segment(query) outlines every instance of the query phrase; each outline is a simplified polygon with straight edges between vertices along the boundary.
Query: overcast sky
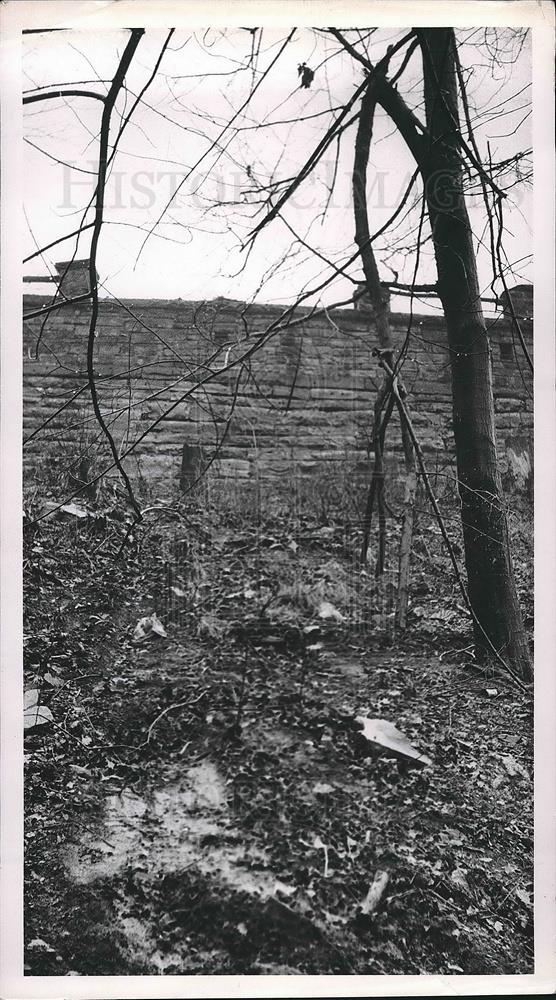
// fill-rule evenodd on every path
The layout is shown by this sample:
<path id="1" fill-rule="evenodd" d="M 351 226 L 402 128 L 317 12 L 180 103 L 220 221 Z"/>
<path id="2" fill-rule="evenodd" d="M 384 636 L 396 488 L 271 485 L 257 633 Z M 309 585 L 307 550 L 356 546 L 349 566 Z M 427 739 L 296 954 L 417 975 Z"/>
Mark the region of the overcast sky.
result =
<path id="1" fill-rule="evenodd" d="M 344 133 L 339 149 L 334 142 L 316 171 L 298 190 L 282 216 L 261 232 L 249 254 L 240 247 L 264 212 L 256 202 L 261 185 L 294 175 L 330 125 L 336 109 L 349 99 L 363 78 L 361 68 L 329 37 L 305 28 L 297 30 L 242 113 L 237 114 L 252 88 L 280 52 L 289 30 L 265 27 L 263 34 L 237 28 L 208 30 L 176 30 L 156 76 L 123 135 L 108 183 L 104 226 L 99 247 L 98 270 L 106 292 L 119 296 L 200 299 L 219 296 L 290 303 L 304 288 L 319 284 L 330 270 L 307 246 L 340 265 L 354 252 L 351 178 L 355 124 Z M 94 187 L 102 103 L 87 98 L 74 97 L 26 105 L 24 119 L 26 255 L 77 227 Z M 494 51 L 495 35 L 468 29 L 460 34 L 462 63 L 467 74 L 472 117 L 483 156 L 489 143 L 493 162 L 530 147 L 530 48 L 508 33 Z M 74 84 L 105 94 L 129 35 L 122 30 L 99 33 L 70 31 L 25 36 L 23 89 Z M 369 174 L 371 227 L 375 230 L 392 214 L 414 170 L 413 161 L 391 123 L 381 111 L 376 119 Z M 505 252 L 515 265 L 507 283 L 532 279 L 531 190 L 517 183 L 505 205 Z M 118 102 L 112 134 L 151 74 L 168 32 L 150 28 L 140 43 L 126 80 L 128 90 Z M 383 280 L 393 279 L 393 268 L 401 281 L 412 281 L 416 255 L 401 251 L 395 242 L 419 223 L 418 207 L 393 233 L 375 245 Z M 400 91 L 421 117 L 419 59 L 416 53 L 399 84 Z M 75 240 L 58 246 L 25 266 L 26 274 L 41 274 L 74 254 Z M 368 41 L 370 58 L 378 59 L 401 32 L 381 28 Z M 350 297 L 354 286 L 341 277 L 321 295 L 326 304 Z M 491 279 L 487 241 L 477 245 L 481 282 L 487 296 Z M 436 280 L 429 242 L 423 245 L 418 282 Z M 484 213 L 478 191 L 469 200 L 476 236 L 484 238 Z M 316 72 L 310 89 L 300 88 L 297 66 L 304 62 Z M 82 237 L 76 257 L 88 255 L 90 231 Z M 330 181 L 335 176 L 334 192 L 328 204 Z M 362 277 L 356 265 L 349 273 Z"/>

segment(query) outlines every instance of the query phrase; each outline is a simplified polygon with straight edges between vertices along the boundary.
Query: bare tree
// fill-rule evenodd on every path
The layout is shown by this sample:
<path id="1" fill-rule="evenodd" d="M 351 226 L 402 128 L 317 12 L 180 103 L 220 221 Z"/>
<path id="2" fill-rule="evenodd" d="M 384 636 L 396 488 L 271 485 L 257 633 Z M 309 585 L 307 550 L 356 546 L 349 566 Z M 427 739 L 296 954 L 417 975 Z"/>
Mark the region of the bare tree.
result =
<path id="1" fill-rule="evenodd" d="M 378 338 L 387 362 L 392 363 L 392 347 L 388 325 L 388 300 L 379 277 L 370 238 L 364 189 L 360 180 L 365 171 L 372 134 L 373 108 L 379 103 L 403 137 L 412 154 L 422 178 L 438 273 L 436 289 L 444 309 L 450 353 L 454 428 L 467 577 L 466 599 L 474 622 L 476 648 L 480 655 L 506 655 L 521 678 L 531 677 L 531 660 L 513 576 L 505 511 L 496 450 L 490 345 L 483 315 L 471 225 L 464 197 L 463 171 L 466 160 L 500 200 L 505 197 L 461 134 L 458 105 L 458 57 L 453 29 L 424 29 L 409 33 L 398 45 L 418 43 L 422 56 L 426 124 L 419 122 L 385 72 L 397 47 L 393 46 L 375 66 L 337 28 L 328 30 L 366 71 L 355 149 L 354 187 L 355 239 L 361 257 L 367 288 L 374 306 Z M 387 385 L 378 401 L 375 416 L 375 469 L 380 507 L 383 473 L 383 438 L 379 415 L 384 405 L 386 424 L 395 400 L 393 389 L 394 368 L 390 394 Z M 298 182 L 297 177 L 278 202 L 283 204 Z M 258 232 L 276 213 L 275 206 L 257 228 Z M 459 78 L 462 100 L 467 100 L 461 72 Z"/>
<path id="2" fill-rule="evenodd" d="M 294 302 L 245 348 L 226 355 L 221 365 L 222 350 L 208 359 L 205 371 L 183 397 L 235 367 L 241 375 L 252 356 L 278 331 L 302 322 L 295 313 L 303 302 L 312 302 L 338 279 L 358 285 L 353 269 L 362 266 L 365 286 L 372 303 L 384 383 L 376 401 L 374 420 L 375 473 L 369 497 L 367 528 L 375 496 L 384 539 L 384 435 L 392 412 L 398 412 L 402 430 L 408 484 L 406 518 L 402 534 L 401 579 L 406 592 L 415 465 L 431 499 L 474 625 L 476 649 L 481 656 L 494 655 L 522 680 L 531 677 L 531 661 L 515 588 L 495 440 L 493 391 L 488 331 L 483 315 L 472 228 L 466 204 L 466 185 L 477 183 L 482 191 L 491 249 L 493 279 L 506 283 L 501 247 L 503 190 L 499 180 L 525 156 L 520 150 L 506 163 L 483 162 L 474 136 L 472 116 L 453 29 L 411 29 L 388 46 L 382 57 L 371 62 L 368 45 L 376 30 L 316 29 L 314 39 L 335 43 L 322 62 L 349 56 L 363 77 L 350 95 L 313 117 L 313 126 L 323 120 L 321 135 L 302 163 L 279 178 L 280 155 L 270 177 L 254 167 L 254 144 L 244 147 L 247 129 L 257 137 L 267 123 L 257 117 L 253 100 L 291 45 L 295 28 L 282 39 L 262 71 L 257 67 L 262 35 L 255 46 L 256 29 L 250 29 L 249 60 L 229 71 L 237 76 L 248 68 L 246 97 L 223 121 L 207 106 L 200 120 L 206 146 L 147 231 L 141 248 L 158 233 L 169 208 L 194 170 L 203 170 L 200 189 L 222 155 L 233 156 L 245 172 L 246 184 L 239 198 L 206 196 L 206 214 L 221 212 L 243 224 L 265 213 L 242 239 L 248 258 L 255 241 L 269 224 L 281 221 L 290 233 L 296 253 L 302 248 L 322 265 L 324 276 L 301 288 Z M 444 310 L 451 365 L 454 429 L 467 580 L 465 586 L 434 496 L 400 379 L 408 343 L 395 353 L 389 329 L 389 292 L 437 296 Z M 297 190 L 312 176 L 328 151 L 336 147 L 336 158 L 353 125 L 357 126 L 353 147 L 353 212 L 356 250 L 330 258 L 295 230 L 284 212 Z M 372 235 L 370 230 L 366 181 L 376 107 L 382 109 L 412 155 L 416 169 L 390 220 Z M 93 303 L 87 363 L 89 387 L 95 405 L 95 386 L 92 358 L 98 291 L 94 258 L 103 218 L 103 195 L 107 163 L 115 156 L 122 133 L 137 107 L 144 103 L 144 88 L 121 123 L 108 160 L 109 113 L 125 80 L 127 47 L 104 101 L 94 222 L 87 222 L 85 211 L 78 235 L 92 227 L 90 270 Z M 412 281 L 381 280 L 376 254 L 377 238 L 409 218 L 410 208 L 419 214 L 392 238 L 395 246 L 414 261 Z M 399 92 L 398 83 L 418 57 L 417 86 L 421 88 L 424 121 Z M 421 285 L 416 282 L 419 262 L 427 241 L 432 241 L 438 280 Z M 298 89 L 309 94 L 319 68 L 300 63 Z M 121 461 L 138 444 L 138 439 L 121 455 L 112 446 L 113 462 L 125 479 L 137 515 L 141 516 Z M 40 102 L 63 93 L 67 100 L 77 93 L 75 85 L 62 91 L 34 94 L 26 99 Z M 160 73 L 162 51 L 146 86 Z M 129 44 L 134 52 L 142 33 L 134 31 Z M 465 139 L 460 123 L 460 109 L 465 117 L 468 135 Z M 515 314 L 516 333 L 530 363 Z M 285 255 L 279 255 L 273 268 L 285 266 Z M 331 197 L 337 177 L 336 169 L 328 186 Z M 109 439 L 111 435 L 100 413 L 96 414 Z M 320 216 L 327 214 L 329 198 Z M 326 308 L 316 304 L 313 313 Z"/>

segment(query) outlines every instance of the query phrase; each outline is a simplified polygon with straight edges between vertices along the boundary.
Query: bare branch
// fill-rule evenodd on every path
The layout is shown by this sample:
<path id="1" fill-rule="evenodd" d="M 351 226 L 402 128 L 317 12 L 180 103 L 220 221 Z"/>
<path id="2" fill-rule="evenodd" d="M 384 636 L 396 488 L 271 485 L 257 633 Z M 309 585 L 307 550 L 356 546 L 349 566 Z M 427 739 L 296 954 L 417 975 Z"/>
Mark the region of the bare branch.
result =
<path id="1" fill-rule="evenodd" d="M 89 279 L 92 303 L 87 346 L 87 369 L 93 410 L 100 426 L 104 432 L 114 459 L 115 464 L 125 484 L 137 520 L 141 520 L 141 512 L 134 495 L 130 481 L 120 459 L 114 440 L 104 421 L 100 408 L 94 373 L 94 355 L 95 337 L 99 303 L 96 264 L 97 247 L 103 223 L 104 201 L 108 160 L 108 149 L 111 114 L 131 61 L 144 33 L 144 29 L 133 29 L 105 100 L 101 124 L 99 152 L 98 181 L 96 190 L 95 215 L 89 259 Z"/>
<path id="2" fill-rule="evenodd" d="M 28 94 L 23 96 L 22 103 L 25 105 L 53 99 L 72 97 L 85 97 L 95 99 L 104 102 L 106 96 L 96 92 L 78 89 L 73 90 L 63 90 L 41 93 Z"/>
<path id="3" fill-rule="evenodd" d="M 90 222 L 81 226 L 75 230 L 68 234 L 55 240 L 33 253 L 23 259 L 23 263 L 27 263 L 29 261 L 42 254 L 53 247 L 74 237 L 93 227 L 94 223 Z"/>
<path id="4" fill-rule="evenodd" d="M 206 158 L 228 129 L 247 106 L 256 92 L 270 72 L 286 48 L 295 33 L 296 29 L 294 28 L 290 32 L 276 55 L 255 85 L 254 85 L 245 101 L 221 130 L 217 137 L 195 163 L 186 173 L 150 230 L 140 247 L 136 260 L 138 260 L 150 236 L 154 230 L 159 224 L 174 199 L 192 173 Z"/>
<path id="5" fill-rule="evenodd" d="M 23 322 L 38 317 L 46 316 L 52 312 L 66 306 L 89 300 L 91 299 L 91 291 L 77 296 L 63 300 L 23 315 Z"/>

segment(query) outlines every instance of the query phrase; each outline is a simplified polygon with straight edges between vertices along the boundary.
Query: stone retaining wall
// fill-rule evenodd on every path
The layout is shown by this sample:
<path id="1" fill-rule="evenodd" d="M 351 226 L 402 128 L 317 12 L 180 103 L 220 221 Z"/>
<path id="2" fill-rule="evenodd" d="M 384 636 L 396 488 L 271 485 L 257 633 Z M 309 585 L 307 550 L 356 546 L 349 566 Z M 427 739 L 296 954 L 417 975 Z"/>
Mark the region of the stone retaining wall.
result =
<path id="1" fill-rule="evenodd" d="M 136 443 L 124 463 L 132 476 L 139 476 L 159 493 L 190 484 L 210 461 L 210 476 L 235 479 L 337 474 L 337 470 L 369 472 L 368 444 L 373 403 L 382 374 L 371 352 L 376 345 L 371 316 L 363 310 L 339 310 L 312 319 L 309 310 L 301 311 L 302 322 L 268 335 L 265 344 L 249 358 L 250 347 L 282 316 L 282 307 L 261 305 L 247 307 L 228 299 L 204 303 L 156 300 L 101 301 L 95 348 L 95 368 L 100 403 L 120 454 Z M 86 348 L 90 306 L 86 301 L 51 313 L 40 336 L 42 317 L 24 323 L 24 438 L 24 465 L 28 482 L 53 467 L 78 474 L 80 456 L 88 453 L 94 475 L 111 464 L 110 450 L 94 419 L 86 377 Z M 415 316 L 403 375 L 416 429 L 431 468 L 446 470 L 453 466 L 449 362 L 442 318 Z M 502 314 L 490 326 L 501 467 L 524 483 L 531 469 L 533 412 L 532 380 L 508 321 Z M 390 464 L 401 458 L 397 421 L 389 432 Z M 399 344 L 406 335 L 408 316 L 394 313 L 391 324 Z M 51 301 L 50 296 L 25 296 L 24 313 L 35 311 Z M 242 356 L 245 363 L 216 375 L 210 374 Z M 532 351 L 532 323 L 526 318 L 522 329 Z"/>

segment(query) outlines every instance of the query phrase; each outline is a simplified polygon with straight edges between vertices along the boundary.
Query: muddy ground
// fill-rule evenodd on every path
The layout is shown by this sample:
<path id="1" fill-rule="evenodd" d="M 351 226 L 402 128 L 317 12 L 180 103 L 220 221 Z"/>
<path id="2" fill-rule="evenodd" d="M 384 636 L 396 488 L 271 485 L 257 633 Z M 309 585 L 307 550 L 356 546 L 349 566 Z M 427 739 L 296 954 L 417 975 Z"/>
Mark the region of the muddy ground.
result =
<path id="1" fill-rule="evenodd" d="M 90 511 L 87 517 L 58 513 L 26 529 L 26 688 L 38 690 L 53 719 L 26 732 L 26 973 L 31 975 L 232 974 L 512 974 L 533 972 L 532 903 L 532 709 L 530 695 L 496 670 L 478 668 L 470 652 L 470 635 L 453 589 L 440 587 L 441 571 L 416 558 L 415 589 L 408 634 L 394 635 L 387 586 L 353 573 L 351 540 L 336 526 L 271 520 L 266 525 L 208 524 L 199 516 L 157 525 L 120 551 L 125 526 L 108 512 Z M 370 748 L 361 735 L 355 716 L 387 719 L 433 762 L 428 766 L 406 764 Z M 362 904 L 377 877 L 384 889 L 373 913 Z M 338 615 L 322 617 L 322 601 L 330 603 Z M 426 537 L 421 552 L 439 559 Z M 155 613 L 154 621 L 137 631 L 137 622 Z"/>

